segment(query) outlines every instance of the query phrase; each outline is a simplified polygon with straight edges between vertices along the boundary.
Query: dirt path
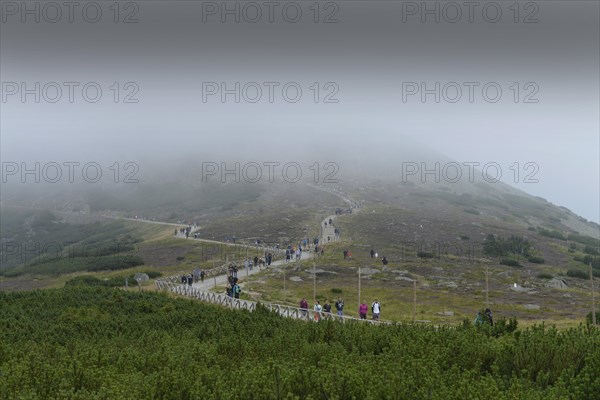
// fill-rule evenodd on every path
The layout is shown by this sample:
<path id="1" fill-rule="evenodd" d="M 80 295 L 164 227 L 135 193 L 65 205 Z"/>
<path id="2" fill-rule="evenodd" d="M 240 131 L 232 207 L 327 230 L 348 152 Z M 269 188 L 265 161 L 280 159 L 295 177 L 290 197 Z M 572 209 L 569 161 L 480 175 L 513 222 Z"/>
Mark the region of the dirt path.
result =
<path id="1" fill-rule="evenodd" d="M 321 223 L 321 233 L 320 244 L 324 244 L 331 243 L 339 239 L 335 234 L 335 228 L 332 224 L 339 215 L 334 214 L 326 217 Z M 197 282 L 192 284 L 192 288 L 202 291 L 208 291 L 218 286 L 223 286 L 228 284 L 228 274 L 224 274 L 213 277 L 207 277 L 204 282 Z M 272 262 L 271 266 L 259 267 L 255 266 L 251 269 L 245 268 L 239 268 L 238 273 L 240 284 L 243 288 L 243 279 L 267 269 L 280 266 L 286 264 L 285 258 Z M 195 230 L 191 231 L 188 238 L 183 234 L 177 233 L 174 238 L 192 240 L 199 242 L 211 243 L 232 246 L 246 246 L 255 249 L 258 247 L 245 244 L 193 238 L 193 233 L 201 228 L 197 227 Z M 308 186 L 338 196 L 355 212 L 361 210 L 357 203 L 352 200 L 339 191 L 312 185 Z M 111 219 L 133 221 L 181 228 L 187 225 L 141 219 L 103 215 L 103 217 Z M 314 249 L 309 246 L 301 253 L 301 260 L 308 260 L 315 256 Z M 259 247 L 262 251 L 267 251 L 272 252 L 275 256 L 275 251 L 271 248 Z M 288 263 L 291 265 L 295 262 L 294 258 Z M 279 258 L 283 255 L 278 254 Z"/>
<path id="2" fill-rule="evenodd" d="M 295 259 L 287 263 L 285 259 L 280 259 L 272 262 L 271 266 L 257 267 L 253 267 L 252 269 L 244 268 L 239 268 L 237 275 L 240 281 L 240 285 L 243 289 L 243 279 L 247 277 L 267 270 L 271 268 L 281 266 L 286 264 L 290 266 L 294 264 Z M 220 275 L 213 278 L 206 278 L 204 282 L 199 282 L 192 284 L 192 287 L 204 291 L 208 291 L 218 286 L 228 285 L 228 274 Z M 301 253 L 301 260 L 308 260 L 314 257 L 315 253 L 309 249 Z"/>

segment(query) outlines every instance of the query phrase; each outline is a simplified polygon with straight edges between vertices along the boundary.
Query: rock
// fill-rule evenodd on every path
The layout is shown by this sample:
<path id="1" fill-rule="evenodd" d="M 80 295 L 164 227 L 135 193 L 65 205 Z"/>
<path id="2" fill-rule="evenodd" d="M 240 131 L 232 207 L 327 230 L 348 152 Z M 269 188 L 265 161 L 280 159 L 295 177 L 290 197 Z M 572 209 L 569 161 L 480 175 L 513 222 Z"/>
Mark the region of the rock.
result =
<path id="1" fill-rule="evenodd" d="M 401 280 L 413 283 L 413 279 L 403 276 L 399 276 L 394 279 L 396 280 Z"/>
<path id="2" fill-rule="evenodd" d="M 337 272 L 332 271 L 328 271 L 320 268 L 316 268 L 314 271 L 315 274 L 337 274 Z M 310 274 L 314 273 L 313 272 L 313 270 L 311 269 L 306 271 Z"/>
<path id="3" fill-rule="evenodd" d="M 540 306 L 536 304 L 525 304 L 523 307 L 529 310 L 539 310 L 540 308 Z"/>
<path id="4" fill-rule="evenodd" d="M 439 281 L 438 286 L 445 286 L 449 288 L 457 288 L 458 286 L 455 282 L 451 281 L 447 281 L 449 282 L 440 282 Z"/>
<path id="5" fill-rule="evenodd" d="M 405 275 L 403 274 L 407 274 L 410 273 L 406 270 L 391 270 L 392 273 L 402 274 Z"/>
<path id="6" fill-rule="evenodd" d="M 527 292 L 530 290 L 528 289 L 523 287 L 515 283 L 516 284 L 511 285 L 510 288 L 512 290 L 516 292 Z"/>
<path id="7" fill-rule="evenodd" d="M 436 313 L 437 315 L 446 316 L 454 316 L 454 312 L 452 311 L 443 311 L 445 312 L 440 312 Z"/>
<path id="8" fill-rule="evenodd" d="M 441 267 L 434 267 L 433 270 L 439 271 L 443 271 L 445 270 Z"/>
<path id="9" fill-rule="evenodd" d="M 555 277 L 548 281 L 545 285 L 546 287 L 560 289 L 564 289 L 568 288 L 568 286 L 564 280 L 556 277 Z"/>
<path id="10" fill-rule="evenodd" d="M 382 272 L 374 268 L 365 267 L 367 268 L 361 268 L 360 272 L 362 276 L 363 275 L 370 275 L 379 273 Z M 357 272 L 358 274 L 358 271 Z"/>
<path id="11" fill-rule="evenodd" d="M 304 280 L 300 277 L 296 276 L 293 276 L 289 278 L 290 281 L 299 282 L 303 281 Z"/>

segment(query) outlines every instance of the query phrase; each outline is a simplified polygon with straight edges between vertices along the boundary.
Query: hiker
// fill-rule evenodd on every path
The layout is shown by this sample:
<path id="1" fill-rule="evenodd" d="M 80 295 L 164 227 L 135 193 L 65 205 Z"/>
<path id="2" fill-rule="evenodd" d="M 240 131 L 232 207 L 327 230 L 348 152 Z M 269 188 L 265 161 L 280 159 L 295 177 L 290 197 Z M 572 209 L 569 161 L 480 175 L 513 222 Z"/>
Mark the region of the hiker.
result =
<path id="1" fill-rule="evenodd" d="M 289 248 L 287 251 L 286 249 L 286 263 L 289 263 L 290 261 L 291 256 Z"/>
<path id="2" fill-rule="evenodd" d="M 477 325 L 482 325 L 484 321 L 483 320 L 483 316 L 481 312 L 482 311 L 479 311 L 476 316 L 475 320 L 474 321 L 474 325 L 479 326 Z"/>
<path id="3" fill-rule="evenodd" d="M 205 277 L 205 273 L 206 274 L 204 270 L 201 270 L 200 274 L 200 278 L 201 282 L 204 282 Z"/>
<path id="4" fill-rule="evenodd" d="M 372 312 L 373 320 L 378 321 L 380 318 L 380 314 L 381 306 L 377 299 L 372 303 L 371 311 L 372 309 Z"/>
<path id="5" fill-rule="evenodd" d="M 331 306 L 328 299 L 326 301 L 323 307 L 323 311 L 328 314 L 331 314 Z"/>
<path id="6" fill-rule="evenodd" d="M 254 258 L 254 265 L 257 266 L 258 264 L 259 259 L 258 258 L 256 255 Z"/>
<path id="7" fill-rule="evenodd" d="M 335 303 L 335 306 L 337 313 L 338 316 L 343 316 L 344 303 L 342 299 L 340 298 L 339 297 Z"/>
<path id="8" fill-rule="evenodd" d="M 486 308 L 483 316 L 484 322 L 486 322 L 493 326 L 493 322 L 492 313 L 490 308 Z"/>
<path id="9" fill-rule="evenodd" d="M 346 259 L 348 254 L 348 250 L 344 250 L 343 253 L 343 258 Z"/>
<path id="10" fill-rule="evenodd" d="M 370 254 L 371 258 L 374 258 L 375 256 L 375 251 L 372 249 L 371 248 Z"/>
<path id="11" fill-rule="evenodd" d="M 188 285 L 191 287 L 193 283 L 194 279 L 192 274 L 190 274 L 187 279 L 188 279 Z"/>
<path id="12" fill-rule="evenodd" d="M 348 250 L 347 256 L 349 260 L 350 259 L 352 258 L 352 254 L 351 250 Z"/>
<path id="13" fill-rule="evenodd" d="M 307 315 L 308 307 L 308 303 L 306 299 L 304 297 L 300 302 L 300 308 L 303 316 L 306 317 Z"/>
<path id="14" fill-rule="evenodd" d="M 322 306 L 321 306 L 319 301 L 317 301 L 314 307 L 315 315 L 314 313 L 314 318 L 317 323 L 320 319 L 321 318 Z"/>
<path id="15" fill-rule="evenodd" d="M 359 307 L 359 311 L 360 319 L 366 320 L 367 319 L 367 315 L 368 309 L 367 304 L 363 301 Z"/>
<path id="16" fill-rule="evenodd" d="M 329 222 L 329 224 L 332 225 L 332 220 L 330 217 Z"/>
<path id="17" fill-rule="evenodd" d="M 181 283 L 184 285 L 188 284 L 187 283 L 187 276 L 185 275 L 183 275 L 181 279 Z"/>
<path id="18" fill-rule="evenodd" d="M 233 288 L 233 290 L 234 298 L 239 299 L 241 290 L 241 287 L 236 283 Z"/>
<path id="19" fill-rule="evenodd" d="M 383 262 L 381 263 L 385 266 L 389 265 L 388 264 L 388 261 L 386 257 L 384 256 L 381 261 Z"/>
<path id="20" fill-rule="evenodd" d="M 273 257 L 272 253 L 268 253 L 267 258 L 267 266 L 270 266 L 272 262 L 273 258 Z"/>

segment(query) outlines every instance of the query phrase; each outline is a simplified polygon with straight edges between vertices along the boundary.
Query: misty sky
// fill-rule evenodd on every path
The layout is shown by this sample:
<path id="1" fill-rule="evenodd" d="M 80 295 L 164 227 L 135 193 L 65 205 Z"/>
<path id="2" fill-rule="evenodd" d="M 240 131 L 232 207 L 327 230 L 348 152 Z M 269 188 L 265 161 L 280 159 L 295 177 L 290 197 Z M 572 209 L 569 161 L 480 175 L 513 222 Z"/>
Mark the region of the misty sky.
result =
<path id="1" fill-rule="evenodd" d="M 504 181 L 595 221 L 600 221 L 599 57 L 600 7 L 597 1 L 553 1 L 521 2 L 516 9 L 513 1 L 484 2 L 470 10 L 463 3 L 427 2 L 430 11 L 439 8 L 439 23 L 434 13 L 422 14 L 422 2 L 360 1 L 319 2 L 316 9 L 314 1 L 276 2 L 270 23 L 266 2 L 226 2 L 229 9 L 239 9 L 239 23 L 235 14 L 223 14 L 222 2 L 162 1 L 122 2 L 117 16 L 112 1 L 99 1 L 82 12 L 83 5 L 73 10 L 73 22 L 69 22 L 68 10 L 42 9 L 44 2 L 2 2 L 0 29 L 1 127 L 1 161 L 90 160 L 133 161 L 141 157 L 161 161 L 191 154 L 243 154 L 246 159 L 310 159 L 313 149 L 331 148 L 333 162 L 337 153 L 358 154 L 366 149 L 392 158 L 408 136 L 458 161 L 500 164 Z M 83 96 L 82 87 L 90 82 L 103 91 L 97 102 Z M 522 182 L 530 170 L 523 165 L 535 162 L 537 183 Z M 241 90 L 221 97 L 221 84 L 232 90 L 239 81 Z M 72 104 L 66 82 L 75 82 Z M 40 23 L 35 23 L 36 3 L 40 4 Z M 273 102 L 266 82 L 273 82 Z M 58 95 L 51 81 L 62 88 L 62 96 Z M 32 92 L 22 97 L 22 84 Z M 97 4 L 103 13 L 96 19 Z M 430 90 L 423 98 L 421 89 Z"/>

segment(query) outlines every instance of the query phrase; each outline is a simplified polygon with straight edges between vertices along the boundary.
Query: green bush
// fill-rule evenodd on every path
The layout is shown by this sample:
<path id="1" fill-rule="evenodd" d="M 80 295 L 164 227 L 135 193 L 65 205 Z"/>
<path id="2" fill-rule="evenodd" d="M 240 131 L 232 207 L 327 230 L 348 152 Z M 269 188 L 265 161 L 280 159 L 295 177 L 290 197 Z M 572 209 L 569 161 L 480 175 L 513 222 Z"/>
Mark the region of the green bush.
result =
<path id="1" fill-rule="evenodd" d="M 589 236 L 573 233 L 568 235 L 568 237 L 570 241 L 574 241 L 582 244 L 591 246 L 597 248 L 599 247 L 599 240 L 595 238 Z"/>
<path id="2" fill-rule="evenodd" d="M 520 268 L 524 267 L 516 260 L 512 259 L 502 259 L 500 262 L 500 264 L 509 266 L 514 267 Z"/>
<path id="3" fill-rule="evenodd" d="M 589 245 L 586 245 L 583 250 L 586 254 L 598 256 L 600 253 L 598 249 L 598 247 L 594 247 Z"/>
<path id="4" fill-rule="evenodd" d="M 104 280 L 100 279 L 91 275 L 82 275 L 69 280 L 65 283 L 65 287 L 76 286 L 85 286 L 108 287 L 118 287 L 125 286 L 125 278 L 112 278 Z"/>
<path id="5" fill-rule="evenodd" d="M 537 275 L 537 278 L 542 279 L 550 280 L 554 277 L 550 274 L 546 273 L 541 273 Z"/>
<path id="6" fill-rule="evenodd" d="M 519 329 L 515 320 L 498 319 L 494 326 L 425 326 L 409 324 L 375 325 L 361 323 L 325 321 L 314 323 L 282 318 L 260 306 L 254 313 L 244 310 L 232 310 L 153 292 L 124 291 L 99 287 L 73 286 L 62 289 L 0 294 L 0 369 L 2 373 L 2 399 L 66 398 L 77 399 L 347 399 L 465 399 L 524 400 L 561 399 L 593 400 L 600 390 L 598 375 L 600 352 L 594 350 L 600 341 L 600 330 L 582 326 L 562 331 L 542 326 Z"/>
<path id="7" fill-rule="evenodd" d="M 567 272 L 567 276 L 574 278 L 583 279 L 589 279 L 589 274 L 583 271 L 574 269 L 569 269 Z"/>
<path id="8" fill-rule="evenodd" d="M 582 263 L 586 265 L 587 267 L 590 263 L 592 264 L 592 268 L 596 269 L 600 269 L 600 257 L 596 256 L 592 256 L 587 254 L 583 256 L 577 255 L 574 258 L 574 260 Z"/>
<path id="9" fill-rule="evenodd" d="M 540 257 L 532 256 L 527 259 L 529 262 L 539 264 L 543 264 L 545 262 L 544 258 Z"/>
<path id="10" fill-rule="evenodd" d="M 543 236 L 544 236 L 561 240 L 567 240 L 567 238 L 562 232 L 553 229 L 551 230 L 543 228 L 539 228 L 538 233 Z"/>
<path id="11" fill-rule="evenodd" d="M 485 255 L 488 256 L 502 258 L 506 258 L 512 255 L 514 257 L 520 256 L 527 257 L 531 256 L 534 249 L 532 245 L 528 240 L 528 239 L 518 235 L 512 235 L 508 237 L 496 236 L 489 233 L 483 244 L 483 250 Z"/>
<path id="12" fill-rule="evenodd" d="M 421 251 L 417 252 L 417 257 L 425 259 L 429 259 L 434 257 L 434 254 L 429 252 L 428 252 Z"/>

